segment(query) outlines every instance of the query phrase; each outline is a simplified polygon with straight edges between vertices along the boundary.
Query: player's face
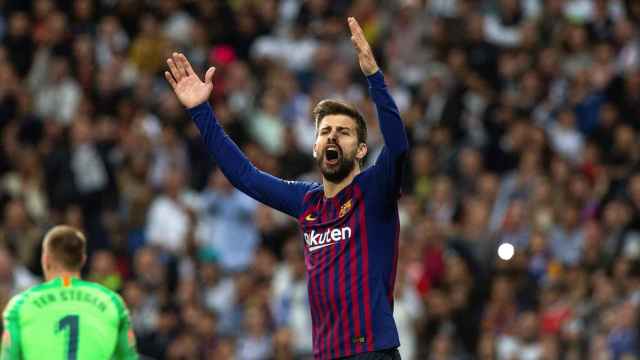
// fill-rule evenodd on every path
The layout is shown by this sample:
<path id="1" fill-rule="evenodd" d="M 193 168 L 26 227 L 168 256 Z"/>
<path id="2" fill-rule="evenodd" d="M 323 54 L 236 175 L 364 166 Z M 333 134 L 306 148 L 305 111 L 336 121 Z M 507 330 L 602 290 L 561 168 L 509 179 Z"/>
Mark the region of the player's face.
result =
<path id="1" fill-rule="evenodd" d="M 351 118 L 345 115 L 328 115 L 323 118 L 319 124 L 316 142 L 314 146 L 314 155 L 324 178 L 331 182 L 338 183 L 347 177 L 353 170 L 358 160 L 364 157 L 366 153 L 366 145 L 358 143 L 358 138 L 356 128 L 356 122 Z"/>

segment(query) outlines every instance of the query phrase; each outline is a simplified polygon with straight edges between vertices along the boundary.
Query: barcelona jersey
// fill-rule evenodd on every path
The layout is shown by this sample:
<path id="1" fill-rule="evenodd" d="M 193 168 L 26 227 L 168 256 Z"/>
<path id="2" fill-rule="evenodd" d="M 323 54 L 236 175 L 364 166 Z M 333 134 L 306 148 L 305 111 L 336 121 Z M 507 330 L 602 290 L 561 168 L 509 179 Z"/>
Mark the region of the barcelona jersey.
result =
<path id="1" fill-rule="evenodd" d="M 255 168 L 219 126 L 208 103 L 204 103 L 189 110 L 210 152 L 225 175 L 235 187 L 257 200 L 296 218 L 302 231 L 309 299 L 313 326 L 313 350 L 315 359 L 331 359 L 400 346 L 398 334 L 393 317 L 393 294 L 398 252 L 399 224 L 397 201 L 399 197 L 402 167 L 408 148 L 408 142 L 398 110 L 386 87 L 382 72 L 367 77 L 371 97 L 375 104 L 385 145 L 374 164 L 357 175 L 349 185 L 331 198 L 326 197 L 321 184 L 315 183 L 282 180 Z"/>

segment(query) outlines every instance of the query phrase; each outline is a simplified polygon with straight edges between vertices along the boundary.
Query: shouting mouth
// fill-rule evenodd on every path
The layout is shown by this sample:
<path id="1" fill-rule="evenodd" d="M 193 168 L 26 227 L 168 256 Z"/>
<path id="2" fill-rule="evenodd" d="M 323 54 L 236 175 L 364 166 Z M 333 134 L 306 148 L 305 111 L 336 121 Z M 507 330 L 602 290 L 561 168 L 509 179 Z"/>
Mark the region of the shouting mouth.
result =
<path id="1" fill-rule="evenodd" d="M 340 159 L 341 153 L 341 151 L 339 147 L 335 145 L 328 145 L 325 151 L 325 162 L 329 165 L 333 166 L 338 164 Z"/>

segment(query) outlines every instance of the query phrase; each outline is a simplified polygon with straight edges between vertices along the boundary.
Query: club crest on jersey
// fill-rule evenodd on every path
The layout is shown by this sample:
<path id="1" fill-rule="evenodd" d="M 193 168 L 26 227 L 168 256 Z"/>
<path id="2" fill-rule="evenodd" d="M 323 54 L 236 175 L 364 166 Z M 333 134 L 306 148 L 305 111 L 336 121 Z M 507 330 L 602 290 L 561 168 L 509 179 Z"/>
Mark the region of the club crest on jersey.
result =
<path id="1" fill-rule="evenodd" d="M 350 227 L 345 227 L 338 229 L 328 229 L 323 232 L 317 232 L 313 230 L 307 233 L 304 233 L 304 239 L 307 245 L 310 252 L 338 243 L 340 241 L 345 240 L 351 237 L 352 231 Z"/>
<path id="2" fill-rule="evenodd" d="M 339 213 L 339 217 L 343 217 L 352 207 L 352 201 L 350 198 L 350 200 L 343 204 L 340 209 Z"/>

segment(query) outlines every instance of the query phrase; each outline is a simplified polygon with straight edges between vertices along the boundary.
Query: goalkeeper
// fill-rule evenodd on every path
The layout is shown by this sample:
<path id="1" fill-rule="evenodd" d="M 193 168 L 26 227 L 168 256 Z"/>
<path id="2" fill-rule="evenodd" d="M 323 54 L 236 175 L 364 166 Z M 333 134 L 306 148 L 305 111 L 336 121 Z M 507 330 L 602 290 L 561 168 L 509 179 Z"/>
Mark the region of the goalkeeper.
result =
<path id="1" fill-rule="evenodd" d="M 129 314 L 123 301 L 119 295 L 98 284 L 81 280 L 80 273 L 86 259 L 86 240 L 81 231 L 68 226 L 56 226 L 46 234 L 43 244 L 43 252 L 41 260 L 46 282 L 28 289 L 12 298 L 4 312 L 4 328 L 0 360 L 19 359 L 49 359 L 53 360 L 100 359 L 138 359 L 135 347 L 135 337 L 130 324 Z"/>

